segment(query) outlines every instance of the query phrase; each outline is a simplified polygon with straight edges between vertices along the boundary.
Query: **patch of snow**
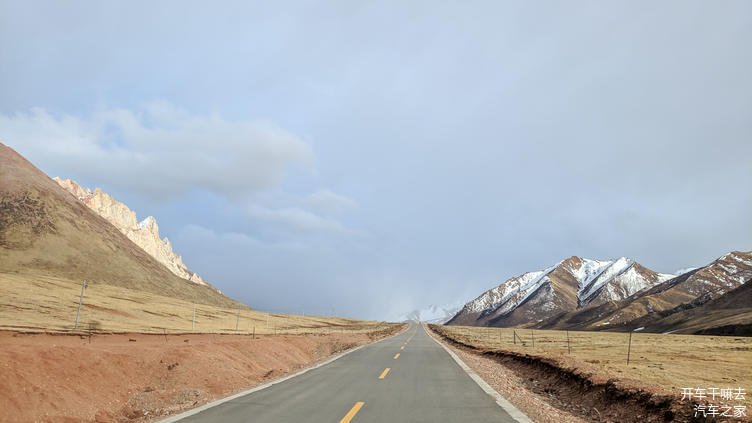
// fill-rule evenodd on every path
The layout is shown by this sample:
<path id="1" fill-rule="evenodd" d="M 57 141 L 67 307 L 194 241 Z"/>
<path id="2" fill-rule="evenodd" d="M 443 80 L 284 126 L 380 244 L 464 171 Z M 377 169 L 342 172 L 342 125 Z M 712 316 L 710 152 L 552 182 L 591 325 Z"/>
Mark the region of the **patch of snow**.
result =
<path id="1" fill-rule="evenodd" d="M 680 275 L 678 274 L 671 274 L 661 273 L 657 273 L 658 281 L 658 283 L 661 283 L 667 281 L 676 277 Z"/>
<path id="2" fill-rule="evenodd" d="M 541 271 L 529 272 L 518 277 L 509 279 L 497 287 L 486 292 L 465 306 L 465 310 L 469 312 L 479 313 L 489 310 L 499 310 L 501 314 L 505 314 L 511 311 L 524 301 L 542 285 L 551 281 L 550 279 L 546 276 L 556 269 L 561 262 L 555 265 Z"/>
<path id="3" fill-rule="evenodd" d="M 746 260 L 742 257 L 736 254 L 731 254 L 730 252 L 730 258 L 731 258 L 736 261 L 746 265 L 748 266 L 752 266 L 752 260 Z"/>
<path id="4" fill-rule="evenodd" d="M 613 262 L 606 262 L 610 264 L 606 267 L 598 267 L 599 273 L 593 278 L 588 279 L 589 283 L 581 283 L 578 292 L 578 298 L 580 305 L 584 305 L 590 302 L 597 291 L 603 286 L 632 267 L 634 262 L 631 258 L 622 257 Z M 636 278 L 626 281 L 627 285 L 636 283 Z"/>
<path id="5" fill-rule="evenodd" d="M 699 268 L 700 267 L 689 267 L 685 268 L 679 269 L 674 272 L 676 276 L 677 275 L 681 275 L 690 272 Z"/>
<path id="6" fill-rule="evenodd" d="M 636 332 L 641 331 L 645 329 L 645 327 L 640 327 L 638 328 L 633 330 L 633 332 Z"/>
<path id="7" fill-rule="evenodd" d="M 144 221 L 139 222 L 139 228 L 143 230 L 144 229 L 154 223 L 155 223 L 155 221 L 154 217 L 150 216 L 149 216 L 143 220 Z"/>
<path id="8" fill-rule="evenodd" d="M 583 293 L 589 284 L 599 276 L 604 271 L 613 264 L 613 261 L 605 261 L 586 259 L 582 259 L 582 264 L 579 269 L 576 269 L 573 274 L 579 282 L 578 287 L 578 298 L 583 298 Z"/>

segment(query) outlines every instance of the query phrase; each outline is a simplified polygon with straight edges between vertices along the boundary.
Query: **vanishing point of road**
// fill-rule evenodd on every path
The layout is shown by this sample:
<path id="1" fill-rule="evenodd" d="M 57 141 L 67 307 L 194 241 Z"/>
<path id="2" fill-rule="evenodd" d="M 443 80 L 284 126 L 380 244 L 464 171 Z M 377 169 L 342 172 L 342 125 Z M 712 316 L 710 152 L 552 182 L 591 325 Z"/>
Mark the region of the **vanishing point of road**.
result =
<path id="1" fill-rule="evenodd" d="M 325 365 L 268 387 L 203 410 L 178 421 L 182 423 L 207 422 L 280 422 L 284 423 L 313 422 L 367 423 L 374 422 L 517 422 L 460 367 L 444 348 L 432 339 L 421 325 L 412 324 L 405 332 L 361 348 Z"/>

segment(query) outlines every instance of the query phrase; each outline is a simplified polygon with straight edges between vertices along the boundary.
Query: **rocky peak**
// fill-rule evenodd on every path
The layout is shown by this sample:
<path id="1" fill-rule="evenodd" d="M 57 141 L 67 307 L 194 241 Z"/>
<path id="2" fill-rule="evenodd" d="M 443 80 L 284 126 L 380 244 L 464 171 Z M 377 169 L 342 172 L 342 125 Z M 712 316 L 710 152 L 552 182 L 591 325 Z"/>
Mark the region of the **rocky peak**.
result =
<path id="1" fill-rule="evenodd" d="M 62 180 L 56 176 L 54 180 L 79 200 L 108 221 L 146 252 L 166 267 L 174 274 L 193 283 L 210 286 L 198 275 L 188 270 L 182 260 L 181 256 L 174 252 L 168 238 L 160 239 L 159 228 L 155 218 L 150 216 L 139 222 L 135 213 L 124 204 L 116 200 L 111 196 L 97 188 L 93 192 L 89 189 L 81 186 L 76 182 L 69 179 Z"/>
<path id="2" fill-rule="evenodd" d="M 450 322 L 461 324 L 506 325 L 524 324 L 543 320 L 559 313 L 611 301 L 617 301 L 669 279 L 674 276 L 654 272 L 640 265 L 631 258 L 623 257 L 611 260 L 596 260 L 572 256 L 546 269 L 526 273 L 509 279 L 498 286 L 487 291 L 474 300 L 466 304 Z"/>

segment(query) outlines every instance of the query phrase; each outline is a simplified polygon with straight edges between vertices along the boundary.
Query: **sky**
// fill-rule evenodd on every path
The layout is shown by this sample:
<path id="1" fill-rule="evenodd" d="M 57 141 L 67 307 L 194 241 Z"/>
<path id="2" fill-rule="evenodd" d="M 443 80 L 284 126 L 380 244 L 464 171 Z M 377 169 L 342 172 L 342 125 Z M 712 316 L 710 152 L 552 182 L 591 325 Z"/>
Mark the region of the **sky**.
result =
<path id="1" fill-rule="evenodd" d="M 752 1 L 578 1 L 364 2 L 18 1 L 0 0 L 0 139 L 48 173 L 105 190 L 134 210 L 140 219 L 152 215 L 189 268 L 232 297 L 261 310 L 393 320 L 416 308 L 466 302 L 510 277 L 549 266 L 572 255 L 600 259 L 628 256 L 659 272 L 706 264 L 729 251 L 752 249 Z"/>

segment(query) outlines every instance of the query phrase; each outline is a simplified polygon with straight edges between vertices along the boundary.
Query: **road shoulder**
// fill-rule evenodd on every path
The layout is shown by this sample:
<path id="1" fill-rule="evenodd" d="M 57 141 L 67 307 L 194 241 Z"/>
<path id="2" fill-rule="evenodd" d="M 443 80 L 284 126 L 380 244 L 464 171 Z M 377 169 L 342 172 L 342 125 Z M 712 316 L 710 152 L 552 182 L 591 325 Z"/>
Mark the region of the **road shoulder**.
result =
<path id="1" fill-rule="evenodd" d="M 464 371 L 479 385 L 482 390 L 492 397 L 499 406 L 503 409 L 514 419 L 520 423 L 532 423 L 532 421 L 523 413 L 501 395 L 457 356 L 451 349 L 438 339 L 436 337 L 424 324 L 423 328 L 430 337 L 445 350 Z"/>

